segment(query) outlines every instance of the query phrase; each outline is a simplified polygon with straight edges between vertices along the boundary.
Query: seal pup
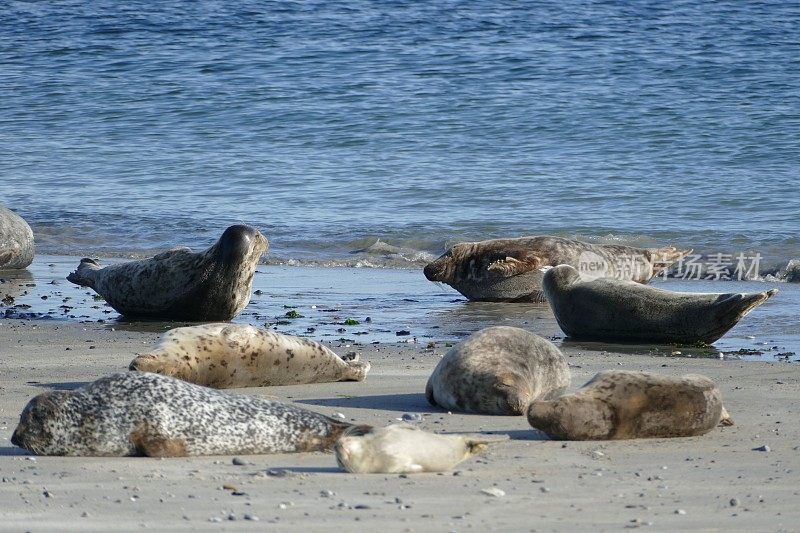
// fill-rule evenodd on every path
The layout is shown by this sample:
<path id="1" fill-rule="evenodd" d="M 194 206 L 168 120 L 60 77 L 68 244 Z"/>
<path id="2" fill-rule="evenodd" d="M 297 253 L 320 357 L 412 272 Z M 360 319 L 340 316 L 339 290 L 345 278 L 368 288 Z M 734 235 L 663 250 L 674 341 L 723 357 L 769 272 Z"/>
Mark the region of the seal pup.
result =
<path id="1" fill-rule="evenodd" d="M 207 321 L 230 320 L 242 311 L 250 301 L 253 278 L 260 256 L 269 249 L 267 239 L 255 228 L 244 225 L 235 225 L 226 229 L 218 241 L 203 252 L 193 253 L 189 248 L 179 247 L 157 255 L 152 258 L 113 265 L 102 268 L 93 259 L 83 258 L 76 270 L 66 278 L 73 283 L 92 288 L 99 294 L 119 313 L 125 316 L 168 320 Z"/>
<path id="2" fill-rule="evenodd" d="M 543 287 L 552 310 L 560 327 L 568 336 L 576 339 L 609 341 L 679 343 L 692 344 L 700 342 L 710 344 L 720 338 L 750 311 L 778 292 L 774 289 L 758 293 L 688 293 L 668 291 L 627 281 L 601 278 L 583 282 L 578 271 L 570 265 L 560 265 L 547 271 L 544 276 Z"/>
<path id="3" fill-rule="evenodd" d="M 734 425 L 723 405 L 720 392 L 712 380 L 704 376 L 691 374 L 678 378 L 644 372 L 624 371 L 604 371 L 597 374 L 579 390 L 572 394 L 564 395 L 554 400 L 532 402 L 527 413 L 530 425 L 545 432 L 553 439 L 572 440 L 599 440 L 695 436 L 704 434 L 718 425 Z"/>
<path id="4" fill-rule="evenodd" d="M 164 333 L 154 351 L 138 355 L 131 363 L 128 369 L 164 374 L 197 384 L 216 388 L 249 387 L 347 381 L 364 381 L 370 368 L 369 362 L 359 362 L 357 358 L 345 361 L 332 351 L 318 342 L 245 325 L 225 323 L 211 324 L 176 328 Z"/>
<path id="5" fill-rule="evenodd" d="M 692 250 L 678 250 L 674 247 L 656 248 L 640 248 L 627 246 L 590 244 L 582 241 L 551 236 L 524 237 L 459 243 L 424 268 L 424 274 L 428 280 L 448 284 L 470 300 L 479 301 L 514 302 L 523 301 L 540 302 L 544 301 L 541 285 L 543 267 L 570 264 L 576 267 L 583 266 L 597 276 L 613 277 L 645 283 L 676 261 L 686 256 Z"/>
<path id="6" fill-rule="evenodd" d="M 430 404 L 454 411 L 502 415 L 525 415 L 528 404 L 535 399 L 553 397 L 563 392 L 570 385 L 571 377 L 567 363 L 558 348 L 550 342 L 536 335 L 519 328 L 503 326 L 482 329 L 454 347 L 440 360 L 426 384 L 426 398 Z"/>
<path id="7" fill-rule="evenodd" d="M 375 473 L 396 474 L 447 471 L 466 459 L 485 451 L 490 443 L 508 440 L 508 435 L 444 435 L 427 432 L 408 424 L 393 424 L 386 427 L 369 431 L 361 435 L 354 435 L 348 430 L 337 441 L 334 448 L 338 465 L 349 473 Z"/>
<path id="8" fill-rule="evenodd" d="M 0 206 L 0 270 L 11 269 L 24 269 L 32 263 L 34 256 L 34 233 L 26 221 L 10 209 Z"/>
<path id="9" fill-rule="evenodd" d="M 25 406 L 11 442 L 38 455 L 102 456 L 126 456 L 141 455 L 154 457 L 302 452 L 329 450 L 343 431 L 354 426 L 317 413 L 279 402 L 218 391 L 153 373 L 130 372 L 111 375 L 73 391 L 51 391 L 36 396 Z M 358 431 L 370 429 L 366 425 Z"/>

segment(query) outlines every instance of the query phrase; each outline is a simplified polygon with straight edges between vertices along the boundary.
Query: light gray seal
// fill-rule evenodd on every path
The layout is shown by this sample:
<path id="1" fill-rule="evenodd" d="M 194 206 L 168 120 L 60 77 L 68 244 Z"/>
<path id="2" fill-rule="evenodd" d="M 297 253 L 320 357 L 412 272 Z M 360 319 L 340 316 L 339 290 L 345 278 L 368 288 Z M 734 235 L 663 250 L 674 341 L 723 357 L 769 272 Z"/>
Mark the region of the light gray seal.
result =
<path id="1" fill-rule="evenodd" d="M 38 455 L 101 456 L 148 456 L 155 457 L 302 452 L 330 450 L 342 432 L 354 426 L 307 410 L 275 401 L 223 392 L 152 373 L 130 372 L 108 376 L 73 391 L 52 391 L 41 394 L 32 399 L 24 409 L 11 442 Z"/>
<path id="2" fill-rule="evenodd" d="M 644 372 L 622 371 L 605 371 L 597 374 L 579 390 L 550 401 L 543 400 L 532 402 L 527 413 L 530 426 L 545 432 L 553 439 L 568 440 L 598 440 L 679 437 L 703 435 L 718 425 L 733 425 L 732 421 L 723 405 L 720 391 L 710 379 L 704 376 L 690 374 L 678 378 Z"/>
<path id="3" fill-rule="evenodd" d="M 139 355 L 131 362 L 129 369 L 163 374 L 201 385 L 217 388 L 250 387 L 347 381 L 363 381 L 370 369 L 369 362 L 360 362 L 357 357 L 345 360 L 318 342 L 245 325 L 226 323 L 215 323 L 195 326 L 174 328 L 163 335 L 155 350 Z"/>
<path id="4" fill-rule="evenodd" d="M 778 292 L 774 289 L 758 293 L 688 293 L 667 291 L 631 282 L 604 278 L 584 281 L 576 269 L 568 265 L 560 265 L 546 272 L 542 285 L 560 328 L 571 338 L 583 340 L 666 343 L 712 343 L 723 335 L 750 311 Z"/>
<path id="5" fill-rule="evenodd" d="M 426 385 L 426 397 L 430 404 L 454 411 L 501 415 L 521 415 L 525 413 L 530 402 L 539 398 L 553 397 L 561 393 L 569 386 L 571 379 L 569 368 L 561 352 L 550 342 L 523 329 L 505 326 L 499 326 L 482 329 L 452 348 L 438 363 Z"/>
<path id="6" fill-rule="evenodd" d="M 34 256 L 34 234 L 27 222 L 21 217 L 7 208 L 0 206 L 0 270 L 11 269 L 25 269 L 32 263 Z"/>
<path id="7" fill-rule="evenodd" d="M 611 277 L 645 283 L 676 261 L 686 256 L 692 250 L 678 250 L 674 247 L 656 248 L 638 248 L 629 246 L 592 244 L 576 240 L 550 236 L 525 237 L 458 243 L 424 268 L 424 274 L 429 281 L 447 283 L 470 300 L 507 302 L 522 301 L 544 302 L 541 286 L 543 267 L 568 264 L 585 269 L 596 276 Z"/>
<path id="8" fill-rule="evenodd" d="M 226 229 L 218 241 L 203 252 L 193 253 L 189 248 L 181 247 L 157 255 L 152 258 L 113 265 L 102 268 L 93 259 L 83 258 L 77 270 L 66 277 L 71 282 L 92 288 L 123 316 L 169 320 L 202 321 L 228 321 L 240 313 L 250 301 L 253 278 L 260 256 L 268 250 L 268 241 L 257 229 L 244 225 L 235 225 Z"/>
<path id="9" fill-rule="evenodd" d="M 427 432 L 407 424 L 394 424 L 365 432 L 360 428 L 355 435 L 348 429 L 334 446 L 338 465 L 350 473 L 373 473 L 400 474 L 430 472 L 443 472 L 451 469 L 459 463 L 486 450 L 490 443 L 508 440 L 508 435 L 470 435 L 449 434 L 445 435 Z"/>

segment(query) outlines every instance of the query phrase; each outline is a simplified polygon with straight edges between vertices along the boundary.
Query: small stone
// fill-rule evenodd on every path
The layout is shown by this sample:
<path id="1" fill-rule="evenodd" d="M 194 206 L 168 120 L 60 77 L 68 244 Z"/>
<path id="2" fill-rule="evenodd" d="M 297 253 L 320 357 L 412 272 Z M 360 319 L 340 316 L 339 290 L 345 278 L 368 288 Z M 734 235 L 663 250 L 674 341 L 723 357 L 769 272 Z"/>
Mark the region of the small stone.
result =
<path id="1" fill-rule="evenodd" d="M 481 492 L 483 494 L 494 497 L 499 498 L 503 497 L 506 493 L 502 490 L 496 487 L 492 487 L 490 488 L 482 489 Z"/>
<path id="2" fill-rule="evenodd" d="M 248 513 L 249 514 L 245 514 L 243 517 L 244 520 L 253 521 L 258 521 L 260 520 L 259 517 Z"/>
<path id="3" fill-rule="evenodd" d="M 286 469 L 271 469 L 266 472 L 268 476 L 273 477 L 288 477 L 292 475 L 292 472 Z"/>
<path id="4" fill-rule="evenodd" d="M 346 419 L 346 415 L 340 412 L 337 412 L 336 414 L 335 412 L 333 416 L 337 417 L 341 419 Z"/>
<path id="5" fill-rule="evenodd" d="M 675 350 L 677 351 L 671 351 L 671 355 L 675 356 L 680 355 L 682 355 L 682 353 L 683 352 Z"/>
<path id="6" fill-rule="evenodd" d="M 396 336 L 406 336 L 410 335 L 410 331 L 408 330 L 398 330 L 400 331 L 396 331 Z"/>
<path id="7" fill-rule="evenodd" d="M 328 490 L 324 490 L 320 491 L 320 497 L 330 498 L 334 496 L 336 494 L 332 491 Z"/>
<path id="8" fill-rule="evenodd" d="M 238 457 L 234 457 L 232 460 L 232 464 L 236 466 L 245 466 L 249 464 L 244 460 Z"/>
<path id="9" fill-rule="evenodd" d="M 767 445 L 763 445 L 759 447 L 757 447 L 752 449 L 753 451 L 770 452 L 771 450 L 769 446 Z"/>
<path id="10" fill-rule="evenodd" d="M 736 498 L 731 498 L 729 502 L 730 506 L 733 507 L 737 507 L 739 504 L 740 503 L 738 499 Z"/>
<path id="11" fill-rule="evenodd" d="M 237 516 L 235 514 L 231 513 L 230 513 L 227 518 L 230 521 L 235 521 L 237 520 Z"/>
<path id="12" fill-rule="evenodd" d="M 408 422 L 421 422 L 423 419 L 422 415 L 418 413 L 404 413 L 401 418 L 403 421 Z"/>
<path id="13" fill-rule="evenodd" d="M 542 493 L 549 493 L 551 489 L 547 487 L 543 486 L 539 488 Z"/>
<path id="14" fill-rule="evenodd" d="M 223 521 L 221 517 L 215 516 L 212 517 L 207 520 L 210 522 L 216 523 L 220 523 Z"/>

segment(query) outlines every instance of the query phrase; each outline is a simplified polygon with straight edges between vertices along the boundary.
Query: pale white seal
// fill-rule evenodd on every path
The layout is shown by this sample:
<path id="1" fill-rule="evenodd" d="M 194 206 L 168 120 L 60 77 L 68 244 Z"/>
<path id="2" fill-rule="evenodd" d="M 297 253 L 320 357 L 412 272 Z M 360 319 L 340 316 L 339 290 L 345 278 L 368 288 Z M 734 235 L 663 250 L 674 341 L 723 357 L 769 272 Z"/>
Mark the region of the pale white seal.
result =
<path id="1" fill-rule="evenodd" d="M 21 217 L 7 208 L 0 206 L 0 270 L 9 269 L 24 269 L 32 263 L 34 256 L 34 234 L 27 222 Z"/>
<path id="2" fill-rule="evenodd" d="M 249 387 L 345 381 L 364 381 L 370 368 L 369 362 L 360 362 L 356 359 L 345 361 L 331 350 L 319 343 L 308 339 L 285 335 L 247 325 L 223 323 L 176 328 L 164 333 L 154 351 L 138 355 L 130 364 L 130 370 L 154 372 L 179 378 L 186 381 L 216 388 Z"/>
<path id="3" fill-rule="evenodd" d="M 430 472 L 443 472 L 451 469 L 459 463 L 486 450 L 489 443 L 504 441 L 509 437 L 505 435 L 462 435 L 452 434 L 446 435 L 427 432 L 407 424 L 393 424 L 386 427 L 369 431 L 362 435 L 353 435 L 347 431 L 336 443 L 334 448 L 338 464 L 345 470 L 352 473 L 379 473 L 396 474 Z M 356 432 L 364 433 L 361 428 Z"/>

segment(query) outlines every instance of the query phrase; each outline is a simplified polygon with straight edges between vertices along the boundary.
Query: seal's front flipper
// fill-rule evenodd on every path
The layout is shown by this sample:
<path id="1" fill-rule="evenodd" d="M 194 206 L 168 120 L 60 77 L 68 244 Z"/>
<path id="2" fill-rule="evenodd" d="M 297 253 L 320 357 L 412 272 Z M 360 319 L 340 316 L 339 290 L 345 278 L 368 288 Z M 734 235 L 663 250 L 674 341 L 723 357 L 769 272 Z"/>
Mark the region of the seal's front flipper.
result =
<path id="1" fill-rule="evenodd" d="M 143 423 L 128 436 L 129 440 L 134 447 L 136 454 L 151 457 L 183 457 L 188 455 L 186 448 L 186 443 L 182 440 L 169 438 L 161 434 L 148 423 Z"/>
<path id="2" fill-rule="evenodd" d="M 521 260 L 510 256 L 492 262 L 486 269 L 490 272 L 496 274 L 502 277 L 511 277 L 520 274 L 533 271 L 537 269 L 541 261 L 539 257 L 531 254 L 522 258 Z"/>

